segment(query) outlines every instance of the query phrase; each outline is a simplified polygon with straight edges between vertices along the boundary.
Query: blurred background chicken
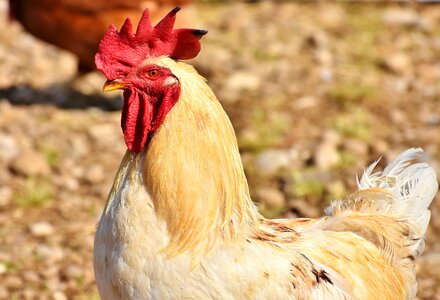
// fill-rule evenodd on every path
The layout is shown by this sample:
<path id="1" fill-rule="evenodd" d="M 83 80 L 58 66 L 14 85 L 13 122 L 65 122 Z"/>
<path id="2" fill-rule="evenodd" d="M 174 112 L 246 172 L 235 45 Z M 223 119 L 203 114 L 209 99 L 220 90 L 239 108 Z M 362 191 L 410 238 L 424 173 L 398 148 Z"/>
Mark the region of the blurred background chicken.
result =
<path id="1" fill-rule="evenodd" d="M 183 5 L 187 8 L 179 24 L 183 27 L 195 18 L 194 12 L 191 4 L 192 0 L 112 0 L 108 1 L 104 0 L 89 1 L 85 0 L 9 0 L 11 18 L 20 22 L 27 31 L 39 38 L 47 42 L 67 50 L 75 54 L 78 58 L 81 69 L 87 71 L 95 69 L 93 55 L 97 51 L 98 43 L 107 29 L 109 24 L 114 23 L 119 27 L 128 15 L 137 22 L 141 12 L 148 6 L 151 11 L 152 22 L 158 21 L 161 16 L 177 5 Z"/>
<path id="2" fill-rule="evenodd" d="M 358 183 L 358 191 L 341 200 L 332 202 L 326 217 L 314 219 L 265 219 L 256 209 L 251 199 L 239 152 L 234 130 L 225 112 L 206 82 L 192 67 L 181 61 L 194 58 L 200 51 L 199 40 L 207 31 L 192 29 L 173 29 L 176 14 L 180 8 L 174 8 L 156 27 L 151 27 L 147 9 L 134 32 L 129 18 L 119 31 L 112 25 L 103 38 L 95 58 L 97 67 L 108 79 L 104 86 L 105 91 L 124 90 L 124 107 L 122 111 L 121 126 L 128 149 L 117 174 L 104 211 L 99 222 L 95 239 L 94 264 L 98 288 L 102 299 L 174 299 L 181 298 L 216 299 L 414 299 L 416 295 L 415 260 L 423 251 L 426 230 L 430 219 L 429 206 L 437 192 L 438 184 L 435 172 L 428 164 L 416 161 L 422 154 L 422 149 L 410 149 L 402 153 L 381 172 L 374 172 L 377 162 L 367 168 Z"/>

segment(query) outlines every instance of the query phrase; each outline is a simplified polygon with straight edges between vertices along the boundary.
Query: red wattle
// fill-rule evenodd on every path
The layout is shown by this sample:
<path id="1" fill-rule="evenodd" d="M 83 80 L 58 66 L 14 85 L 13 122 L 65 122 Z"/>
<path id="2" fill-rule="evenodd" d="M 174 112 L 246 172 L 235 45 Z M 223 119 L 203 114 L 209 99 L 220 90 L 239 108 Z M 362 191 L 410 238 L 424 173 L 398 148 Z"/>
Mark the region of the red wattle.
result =
<path id="1" fill-rule="evenodd" d="M 149 136 L 155 132 L 163 122 L 167 114 L 178 100 L 180 93 L 180 88 L 177 84 L 172 87 L 167 89 L 164 94 L 152 96 L 145 93 L 139 92 L 133 89 L 124 90 L 124 106 L 122 112 L 121 125 L 124 135 L 125 142 L 129 150 L 133 152 L 140 152 L 144 148 Z"/>
<path id="2" fill-rule="evenodd" d="M 124 135 L 125 142 L 129 150 L 133 152 L 140 152 L 145 145 L 149 134 L 149 129 L 153 116 L 153 105 L 139 93 L 133 90 L 124 90 L 124 106 L 122 112 L 121 125 Z"/>

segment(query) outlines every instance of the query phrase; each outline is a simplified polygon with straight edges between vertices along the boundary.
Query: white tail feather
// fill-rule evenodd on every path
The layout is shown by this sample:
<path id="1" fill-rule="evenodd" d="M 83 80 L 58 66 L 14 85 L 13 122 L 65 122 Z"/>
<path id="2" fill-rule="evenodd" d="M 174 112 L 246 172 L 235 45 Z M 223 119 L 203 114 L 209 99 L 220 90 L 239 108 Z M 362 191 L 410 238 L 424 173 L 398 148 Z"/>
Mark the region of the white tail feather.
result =
<path id="1" fill-rule="evenodd" d="M 428 208 L 434 197 L 438 189 L 438 184 L 435 172 L 428 164 L 421 162 L 414 162 L 424 151 L 420 148 L 412 148 L 402 153 L 387 166 L 383 172 L 372 173 L 378 162 L 377 160 L 366 169 L 360 181 L 358 179 L 358 186 L 360 190 L 371 188 L 383 188 L 393 193 L 397 200 L 390 207 L 387 212 L 405 218 L 411 219 L 420 225 L 421 235 L 425 234 L 430 218 L 430 212 Z"/>

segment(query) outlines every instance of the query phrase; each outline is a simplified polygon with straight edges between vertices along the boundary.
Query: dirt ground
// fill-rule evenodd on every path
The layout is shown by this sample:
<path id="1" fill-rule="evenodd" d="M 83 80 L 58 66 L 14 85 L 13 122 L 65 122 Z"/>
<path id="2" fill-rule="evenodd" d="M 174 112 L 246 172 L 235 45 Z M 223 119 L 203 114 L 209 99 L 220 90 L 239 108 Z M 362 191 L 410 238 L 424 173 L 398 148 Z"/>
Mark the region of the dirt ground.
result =
<path id="1" fill-rule="evenodd" d="M 424 159 L 440 172 L 440 6 L 424 5 L 415 6 L 384 4 L 306 4 L 261 2 L 252 4 L 198 4 L 198 15 L 209 32 L 202 42 L 202 53 L 192 62 L 207 79 L 231 118 L 237 134 L 253 196 L 266 216 L 318 217 L 330 200 L 343 197 L 355 189 L 356 177 L 367 164 L 383 155 L 381 166 L 407 147 L 423 147 L 426 152 Z M 92 257 L 94 230 L 125 148 L 119 124 L 121 101 L 118 93 L 103 95 L 100 90 L 105 79 L 97 73 L 76 75 L 76 58 L 27 34 L 17 25 L 6 22 L 6 0 L 0 0 L 0 140 L 0 299 L 99 299 L 94 280 Z M 419 299 L 440 299 L 440 202 L 438 196 L 431 207 L 432 217 L 427 236 L 426 252 L 418 260 Z"/>

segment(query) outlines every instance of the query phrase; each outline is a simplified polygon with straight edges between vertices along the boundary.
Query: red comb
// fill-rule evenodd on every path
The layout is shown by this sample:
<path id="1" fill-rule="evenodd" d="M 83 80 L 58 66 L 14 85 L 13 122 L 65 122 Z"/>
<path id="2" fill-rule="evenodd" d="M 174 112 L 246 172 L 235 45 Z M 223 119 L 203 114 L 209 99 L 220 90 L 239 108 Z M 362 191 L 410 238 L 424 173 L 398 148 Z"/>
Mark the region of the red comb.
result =
<path id="1" fill-rule="evenodd" d="M 196 57 L 200 50 L 200 38 L 208 32 L 206 30 L 190 29 L 175 29 L 173 28 L 177 12 L 181 9 L 177 6 L 161 20 L 156 26 L 152 27 L 150 22 L 148 9 L 145 9 L 137 27 L 135 35 L 132 31 L 132 23 L 128 17 L 118 33 L 115 25 L 111 25 L 105 34 L 100 43 L 98 52 L 95 57 L 95 63 L 99 71 L 103 72 L 107 79 L 113 80 L 130 71 L 130 69 L 139 64 L 148 57 L 165 55 L 175 59 L 190 59 Z"/>

